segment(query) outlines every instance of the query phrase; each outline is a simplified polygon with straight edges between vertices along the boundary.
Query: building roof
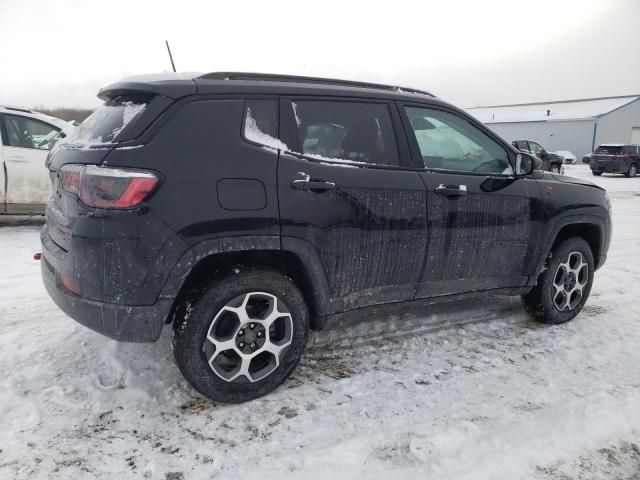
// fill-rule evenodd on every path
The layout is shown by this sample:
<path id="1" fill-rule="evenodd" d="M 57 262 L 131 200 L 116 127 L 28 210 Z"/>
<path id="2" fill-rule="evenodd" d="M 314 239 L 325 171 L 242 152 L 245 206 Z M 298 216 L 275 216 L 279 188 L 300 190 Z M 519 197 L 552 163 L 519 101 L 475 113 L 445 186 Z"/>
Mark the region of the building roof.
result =
<path id="1" fill-rule="evenodd" d="M 486 106 L 467 108 L 466 111 L 484 123 L 514 123 L 521 122 L 575 120 L 595 119 L 639 99 L 640 95 L 606 97 L 560 101 L 504 105 Z"/>

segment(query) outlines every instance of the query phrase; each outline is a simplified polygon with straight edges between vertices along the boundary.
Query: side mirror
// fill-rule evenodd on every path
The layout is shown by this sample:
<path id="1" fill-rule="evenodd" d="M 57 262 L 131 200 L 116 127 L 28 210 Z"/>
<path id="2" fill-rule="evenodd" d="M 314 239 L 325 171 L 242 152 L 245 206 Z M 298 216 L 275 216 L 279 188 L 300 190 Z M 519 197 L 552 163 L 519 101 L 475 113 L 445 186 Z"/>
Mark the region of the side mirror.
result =
<path id="1" fill-rule="evenodd" d="M 517 175 L 523 176 L 530 175 L 537 171 L 540 171 L 542 166 L 542 162 L 540 158 L 526 153 L 518 153 L 516 157 L 516 169 Z"/>

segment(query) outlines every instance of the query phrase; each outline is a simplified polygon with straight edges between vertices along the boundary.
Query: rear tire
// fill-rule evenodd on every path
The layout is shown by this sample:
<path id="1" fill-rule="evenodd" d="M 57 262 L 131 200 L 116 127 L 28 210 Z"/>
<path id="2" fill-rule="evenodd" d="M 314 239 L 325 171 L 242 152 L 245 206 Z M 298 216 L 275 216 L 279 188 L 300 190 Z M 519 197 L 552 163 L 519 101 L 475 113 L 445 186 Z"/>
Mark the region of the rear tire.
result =
<path id="1" fill-rule="evenodd" d="M 632 178 L 636 176 L 637 172 L 637 167 L 635 163 L 632 163 L 629 167 L 628 171 L 626 173 L 625 171 L 625 176 L 629 178 Z"/>
<path id="2" fill-rule="evenodd" d="M 592 171 L 593 175 L 596 176 L 601 176 L 602 174 L 602 172 Z"/>
<path id="3" fill-rule="evenodd" d="M 587 300 L 592 286 L 594 273 L 594 263 L 592 251 L 586 241 L 578 237 L 574 237 L 564 241 L 553 249 L 547 261 L 546 268 L 540 275 L 534 288 L 528 293 L 522 296 L 523 308 L 536 320 L 550 324 L 558 324 L 566 322 L 572 319 L 580 312 Z"/>
<path id="4" fill-rule="evenodd" d="M 309 331 L 309 314 L 302 295 L 292 281 L 276 271 L 257 269 L 247 269 L 237 273 L 231 273 L 215 280 L 185 305 L 178 309 L 180 316 L 175 320 L 172 345 L 175 361 L 181 372 L 193 387 L 203 395 L 215 401 L 237 403 L 248 401 L 270 393 L 286 380 L 295 368 L 305 347 Z"/>

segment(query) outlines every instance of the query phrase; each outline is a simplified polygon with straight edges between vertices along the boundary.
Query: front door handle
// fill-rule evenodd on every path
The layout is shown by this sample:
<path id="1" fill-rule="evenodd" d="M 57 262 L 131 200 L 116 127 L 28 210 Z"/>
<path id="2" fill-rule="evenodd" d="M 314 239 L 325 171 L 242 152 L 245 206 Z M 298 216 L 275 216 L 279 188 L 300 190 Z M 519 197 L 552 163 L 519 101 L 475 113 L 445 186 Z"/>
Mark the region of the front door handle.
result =
<path id="1" fill-rule="evenodd" d="M 297 190 L 310 192 L 314 193 L 318 193 L 329 190 L 333 190 L 336 188 L 336 184 L 332 182 L 321 180 L 296 179 L 291 182 L 291 187 Z"/>
<path id="2" fill-rule="evenodd" d="M 441 184 L 435 189 L 435 193 L 449 197 L 458 197 L 467 195 L 467 189 L 466 185 L 445 185 Z"/>

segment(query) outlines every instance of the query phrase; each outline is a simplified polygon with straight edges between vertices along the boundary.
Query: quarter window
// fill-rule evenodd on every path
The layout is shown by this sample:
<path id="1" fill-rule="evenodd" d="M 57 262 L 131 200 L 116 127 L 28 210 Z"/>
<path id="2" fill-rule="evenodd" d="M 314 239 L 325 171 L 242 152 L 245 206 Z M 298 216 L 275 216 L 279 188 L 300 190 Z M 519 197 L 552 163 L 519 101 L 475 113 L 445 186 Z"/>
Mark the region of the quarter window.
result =
<path id="1" fill-rule="evenodd" d="M 294 101 L 292 105 L 296 124 L 297 142 L 296 149 L 302 154 L 327 160 L 366 163 L 381 165 L 399 165 L 399 156 L 390 114 L 386 104 L 363 103 L 332 101 Z"/>
<path id="2" fill-rule="evenodd" d="M 60 135 L 61 130 L 46 123 L 24 117 L 11 115 L 5 115 L 6 136 L 3 140 L 5 145 L 13 147 L 47 150 L 51 148 Z"/>
<path id="3" fill-rule="evenodd" d="M 451 113 L 433 109 L 413 107 L 404 107 L 413 130 L 425 167 L 431 169 L 437 169 L 466 172 L 477 172 L 497 174 L 512 174 L 506 150 L 498 143 L 468 121 Z"/>
<path id="4" fill-rule="evenodd" d="M 276 100 L 249 100 L 246 107 L 245 120 L 243 131 L 246 139 L 252 142 L 282 150 L 288 150 L 287 146 L 278 139 L 278 106 Z"/>

